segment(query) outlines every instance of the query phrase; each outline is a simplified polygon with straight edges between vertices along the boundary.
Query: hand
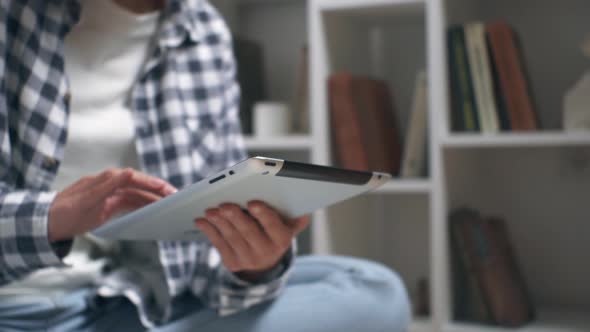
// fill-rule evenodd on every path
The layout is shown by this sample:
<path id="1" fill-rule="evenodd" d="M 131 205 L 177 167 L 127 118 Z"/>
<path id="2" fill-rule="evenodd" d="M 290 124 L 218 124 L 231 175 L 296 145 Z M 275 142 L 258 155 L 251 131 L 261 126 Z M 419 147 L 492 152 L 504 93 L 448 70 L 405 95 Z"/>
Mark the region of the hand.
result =
<path id="1" fill-rule="evenodd" d="M 223 204 L 219 207 L 207 210 L 205 218 L 196 219 L 196 225 L 209 239 L 218 250 L 226 267 L 246 280 L 254 281 L 277 265 L 290 247 L 293 239 L 297 235 L 307 227 L 310 221 L 308 216 L 292 220 L 286 220 L 276 211 L 263 202 L 256 201 L 248 203 L 248 212 L 243 211 L 237 204 Z"/>
<path id="2" fill-rule="evenodd" d="M 84 177 L 58 194 L 50 207 L 48 221 L 48 236 L 50 242 L 54 242 L 69 239 L 87 232 L 102 225 L 112 216 L 118 213 L 136 209 L 156 201 L 177 191 L 174 187 L 165 181 L 131 169 L 109 169 L 97 175 Z"/>

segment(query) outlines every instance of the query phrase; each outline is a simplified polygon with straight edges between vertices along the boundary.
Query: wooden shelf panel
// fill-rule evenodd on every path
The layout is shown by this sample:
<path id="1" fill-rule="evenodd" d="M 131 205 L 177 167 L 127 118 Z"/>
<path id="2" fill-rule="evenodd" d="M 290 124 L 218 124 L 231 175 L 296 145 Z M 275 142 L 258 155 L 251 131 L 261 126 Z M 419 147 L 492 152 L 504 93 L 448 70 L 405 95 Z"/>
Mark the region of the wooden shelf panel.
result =
<path id="1" fill-rule="evenodd" d="M 239 0 L 237 1 L 238 5 L 260 4 L 264 4 L 273 5 L 295 1 L 305 2 L 307 0 Z"/>
<path id="2" fill-rule="evenodd" d="M 310 150 L 312 146 L 312 138 L 307 135 L 290 135 L 292 136 L 276 137 L 259 137 L 251 136 L 245 137 L 245 143 L 248 150 L 263 151 L 276 151 L 278 150 L 283 151 L 290 150 L 288 151 L 297 150 Z"/>
<path id="3" fill-rule="evenodd" d="M 590 316 L 587 311 L 569 312 L 557 310 L 548 310 L 539 310 L 537 320 L 520 328 L 504 328 L 463 323 L 452 323 L 447 325 L 443 330 L 445 332 L 585 332 L 590 331 Z"/>
<path id="4" fill-rule="evenodd" d="M 411 332 L 433 332 L 434 328 L 432 322 L 430 318 L 422 317 L 415 317 L 411 323 L 410 324 L 408 331 Z"/>
<path id="5" fill-rule="evenodd" d="M 426 194 L 430 193 L 431 189 L 431 182 L 427 179 L 402 179 L 394 178 L 393 180 L 376 190 L 371 193 L 376 194 L 413 194 L 417 193 L 422 194 Z"/>
<path id="6" fill-rule="evenodd" d="M 488 135 L 480 134 L 452 134 L 442 140 L 442 145 L 447 148 L 491 148 L 514 147 L 548 147 L 571 146 L 590 146 L 590 132 L 570 132 L 553 131 L 549 132 L 519 133 L 504 133 Z"/>
<path id="7" fill-rule="evenodd" d="M 324 11 L 347 10 L 364 10 L 373 8 L 410 7 L 422 7 L 426 4 L 424 0 L 375 0 L 371 1 L 361 0 L 317 0 L 317 2 L 319 9 Z"/>

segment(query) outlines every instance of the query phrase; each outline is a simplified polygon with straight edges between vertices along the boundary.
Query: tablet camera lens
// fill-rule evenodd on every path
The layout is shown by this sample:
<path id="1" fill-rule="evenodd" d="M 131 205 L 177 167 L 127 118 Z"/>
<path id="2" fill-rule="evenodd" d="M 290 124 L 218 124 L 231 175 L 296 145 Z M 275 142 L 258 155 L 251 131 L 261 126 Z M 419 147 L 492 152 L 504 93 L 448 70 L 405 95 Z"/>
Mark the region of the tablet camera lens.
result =
<path id="1" fill-rule="evenodd" d="M 230 170 L 229 173 L 229 175 L 233 175 L 236 173 L 232 170 Z"/>

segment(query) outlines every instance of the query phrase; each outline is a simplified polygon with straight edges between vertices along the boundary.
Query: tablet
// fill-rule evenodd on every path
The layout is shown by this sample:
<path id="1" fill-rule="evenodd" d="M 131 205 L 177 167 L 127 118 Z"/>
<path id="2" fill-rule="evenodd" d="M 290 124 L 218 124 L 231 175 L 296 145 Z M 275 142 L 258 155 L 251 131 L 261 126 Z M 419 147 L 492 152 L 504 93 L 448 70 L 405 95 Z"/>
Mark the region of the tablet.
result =
<path id="1" fill-rule="evenodd" d="M 389 174 L 376 172 L 363 172 L 255 156 L 187 187 L 165 198 L 134 211 L 111 220 L 92 232 L 96 236 L 113 239 L 128 240 L 201 240 L 205 237 L 195 226 L 194 220 L 199 217 L 204 217 L 207 209 L 217 207 L 223 203 L 234 203 L 244 207 L 252 200 L 259 200 L 267 203 L 288 218 L 295 218 L 375 189 L 389 181 L 391 177 Z"/>

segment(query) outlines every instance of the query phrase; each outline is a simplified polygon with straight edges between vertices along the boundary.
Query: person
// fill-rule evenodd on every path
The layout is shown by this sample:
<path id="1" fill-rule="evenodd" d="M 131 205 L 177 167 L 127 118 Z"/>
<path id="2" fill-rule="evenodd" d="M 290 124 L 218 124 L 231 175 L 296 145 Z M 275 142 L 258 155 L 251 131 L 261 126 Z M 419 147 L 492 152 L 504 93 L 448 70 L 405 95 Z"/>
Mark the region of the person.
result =
<path id="1" fill-rule="evenodd" d="M 404 331 L 409 321 L 409 306 L 405 288 L 397 275 L 381 265 L 359 259 L 340 257 L 308 257 L 295 259 L 294 237 L 308 225 L 309 217 L 287 220 L 264 202 L 249 202 L 246 212 L 231 202 L 210 209 L 194 223 L 209 239 L 204 242 L 108 242 L 86 234 L 118 213 L 132 210 L 158 200 L 246 157 L 238 119 L 239 90 L 230 33 L 216 9 L 205 0 L 21 0 L 0 2 L 0 285 L 0 331 L 142 331 L 148 329 L 167 331 Z"/>

